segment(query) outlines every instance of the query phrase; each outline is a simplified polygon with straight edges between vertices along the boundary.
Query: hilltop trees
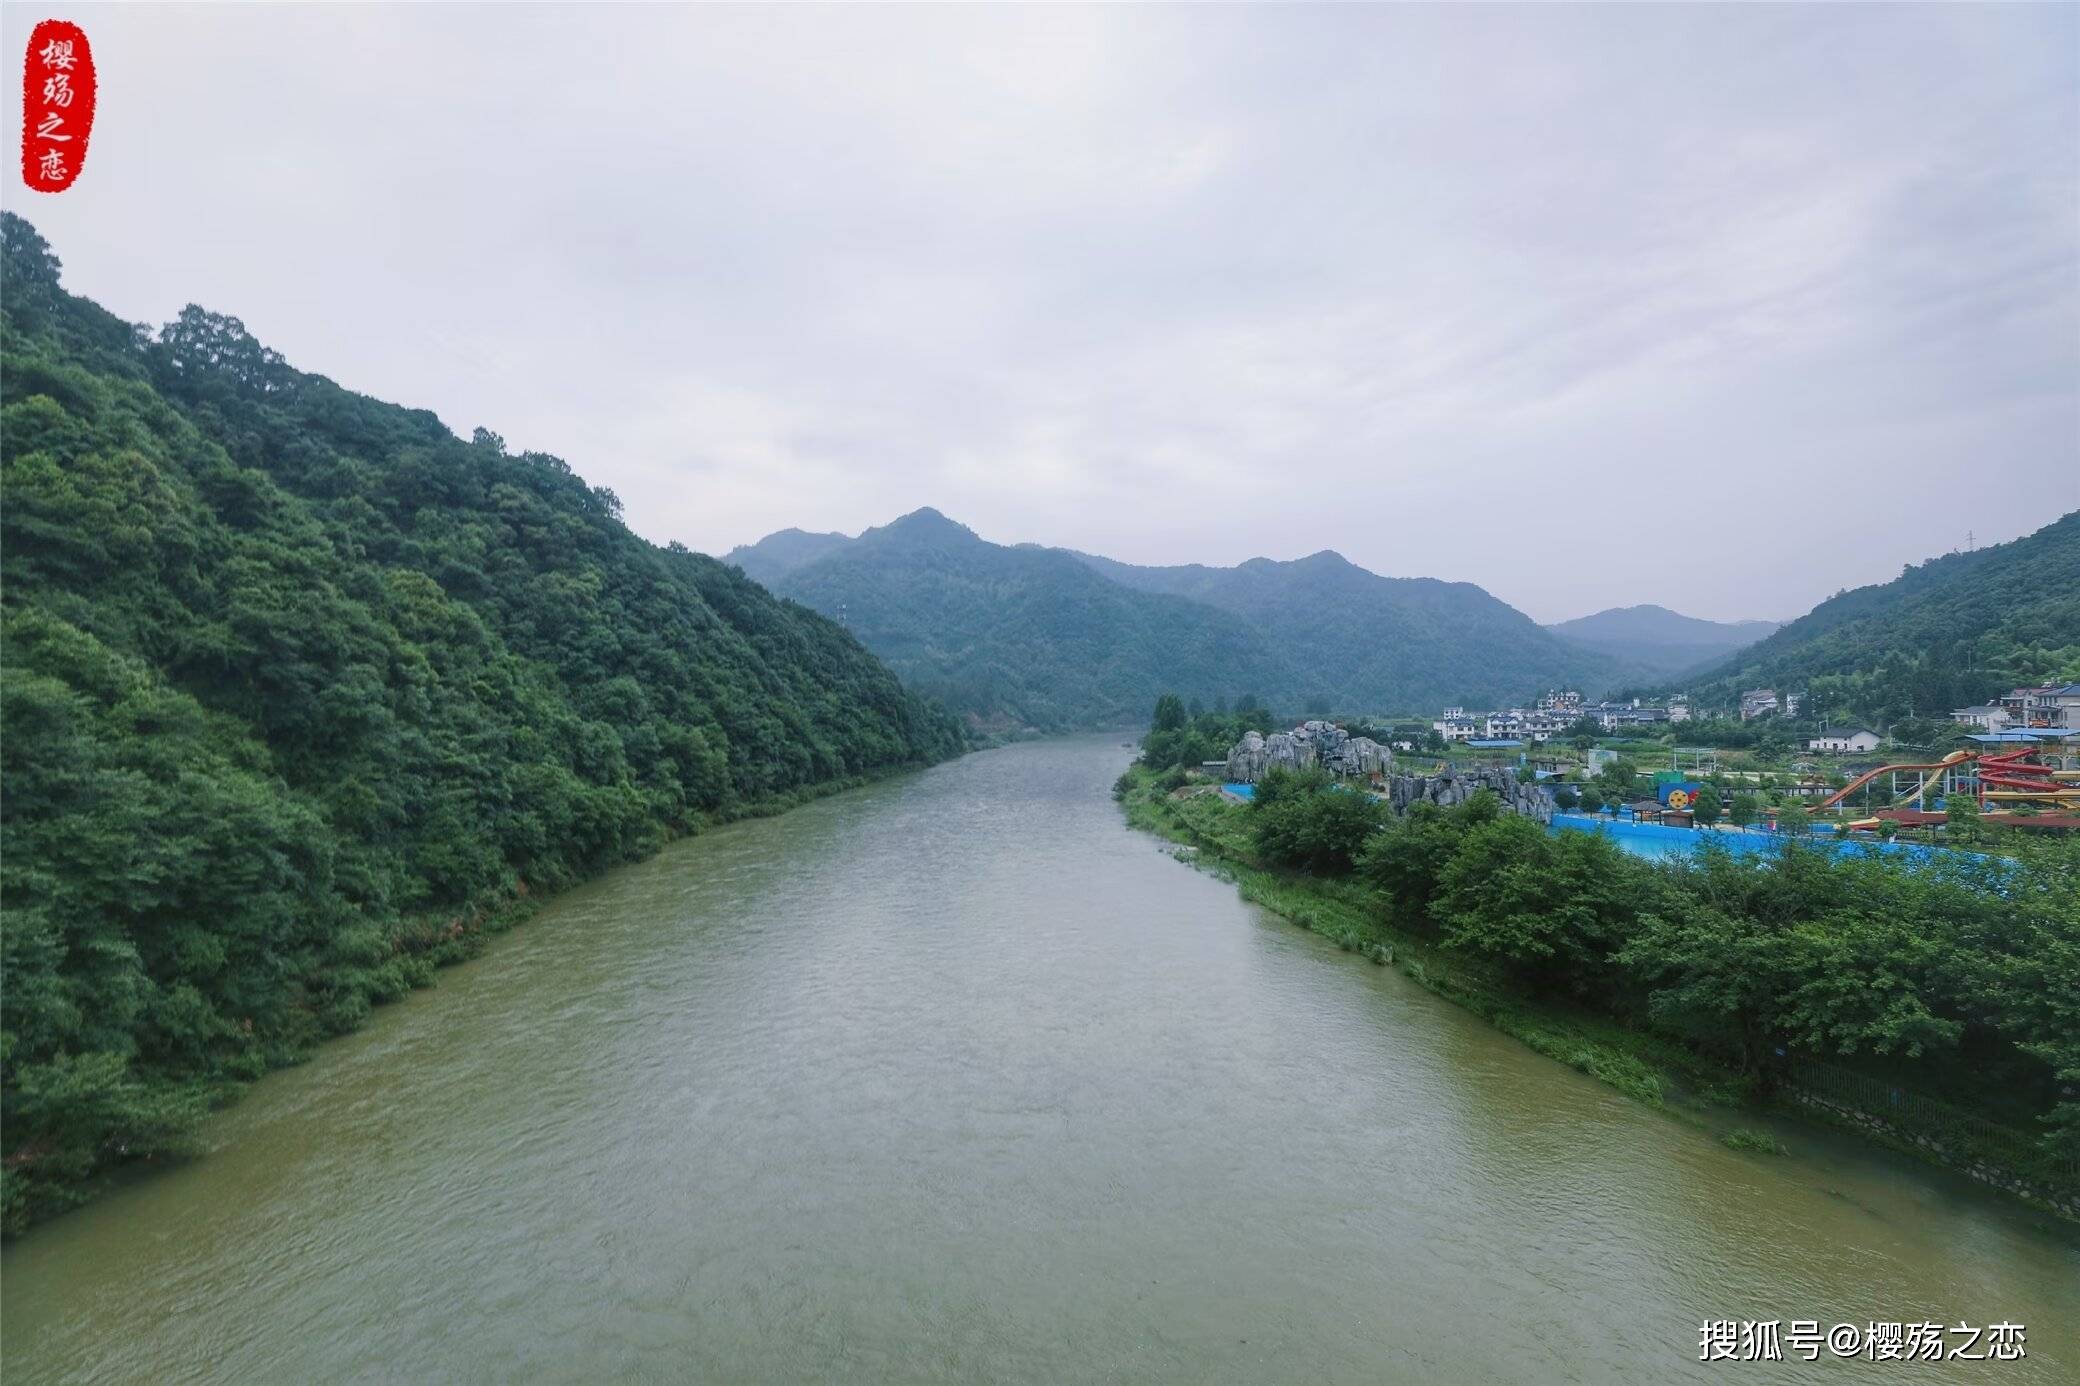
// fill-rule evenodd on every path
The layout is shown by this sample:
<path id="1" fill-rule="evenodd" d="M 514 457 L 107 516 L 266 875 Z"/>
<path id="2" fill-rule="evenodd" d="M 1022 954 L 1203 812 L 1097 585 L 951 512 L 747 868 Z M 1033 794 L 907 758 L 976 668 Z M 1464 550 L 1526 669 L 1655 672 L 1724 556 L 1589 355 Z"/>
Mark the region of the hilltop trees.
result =
<path id="1" fill-rule="evenodd" d="M 1806 690 L 1809 713 L 1824 709 L 1838 718 L 1863 717 L 1877 724 L 1925 723 L 2015 685 L 2050 679 L 2080 679 L 2080 512 L 2073 512 L 2012 543 L 1944 555 L 1908 567 L 1894 581 L 1838 594 L 1762 641 L 1741 651 L 1692 687 L 1702 702 L 1729 704 L 1743 688 L 1762 686 Z"/>

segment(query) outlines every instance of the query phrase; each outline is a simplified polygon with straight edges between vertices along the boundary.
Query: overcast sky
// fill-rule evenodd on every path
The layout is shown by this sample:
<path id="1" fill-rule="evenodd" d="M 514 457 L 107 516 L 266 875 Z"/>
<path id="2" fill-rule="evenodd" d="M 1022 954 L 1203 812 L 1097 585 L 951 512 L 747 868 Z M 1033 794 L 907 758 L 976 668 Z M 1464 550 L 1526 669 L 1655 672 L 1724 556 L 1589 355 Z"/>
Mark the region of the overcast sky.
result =
<path id="1" fill-rule="evenodd" d="M 68 285 L 131 320 L 163 322 L 190 300 L 235 315 L 300 368 L 556 455 L 620 494 L 636 531 L 717 553 L 786 525 L 851 532 L 929 503 L 998 541 L 1041 540 L 1144 563 L 1289 558 L 1330 547 L 1381 573 L 1474 580 L 1543 621 L 1649 600 L 1709 618 L 1784 617 L 1934 553 L 2021 535 L 2080 505 L 2080 7 L 1594 8 L 851 9 L 66 7 L 93 41 L 103 94 L 85 174 L 59 197 L 7 192 L 62 256 Z M 9 53 L 43 10 L 8 8 Z"/>

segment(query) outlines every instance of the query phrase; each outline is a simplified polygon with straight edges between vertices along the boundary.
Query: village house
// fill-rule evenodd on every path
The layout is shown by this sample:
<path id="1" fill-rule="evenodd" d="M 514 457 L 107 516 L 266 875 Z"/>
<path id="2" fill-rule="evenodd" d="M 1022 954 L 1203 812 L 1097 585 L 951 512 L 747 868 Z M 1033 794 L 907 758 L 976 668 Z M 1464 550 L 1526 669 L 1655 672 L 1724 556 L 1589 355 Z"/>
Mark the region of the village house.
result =
<path id="1" fill-rule="evenodd" d="M 2051 729 L 2080 729 L 2080 683 L 2050 687 L 2039 691 L 2031 706 L 2032 719 L 2039 725 Z"/>
<path id="2" fill-rule="evenodd" d="M 1809 750 L 1833 754 L 1860 753 L 1875 750 L 1883 740 L 1876 732 L 1863 728 L 1836 731 L 1824 732 L 1808 741 Z"/>
<path id="3" fill-rule="evenodd" d="M 1998 704 L 2008 715 L 2010 727 L 2062 729 L 2080 727 L 2080 684 L 2047 684 L 2016 688 L 1998 698 Z"/>
<path id="4" fill-rule="evenodd" d="M 1665 708 L 1643 705 L 1636 699 L 1629 703 L 1602 703 L 1594 713 L 1600 725 L 1606 730 L 1657 724 L 1671 720 Z"/>
<path id="5" fill-rule="evenodd" d="M 1958 709 L 1950 714 L 1952 721 L 1962 725 L 1975 727 L 1985 731 L 1997 731 L 2005 729 L 2012 720 L 2007 710 L 1998 704 L 1987 704 Z"/>

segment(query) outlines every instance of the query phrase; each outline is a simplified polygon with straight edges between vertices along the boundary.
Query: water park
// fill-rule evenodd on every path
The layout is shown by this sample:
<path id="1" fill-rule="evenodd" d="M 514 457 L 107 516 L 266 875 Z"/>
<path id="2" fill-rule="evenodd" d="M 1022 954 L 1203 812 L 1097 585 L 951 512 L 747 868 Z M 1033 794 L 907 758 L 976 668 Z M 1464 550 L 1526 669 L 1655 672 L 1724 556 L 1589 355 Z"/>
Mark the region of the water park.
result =
<path id="1" fill-rule="evenodd" d="M 1741 856 L 1774 852 L 1794 837 L 1849 855 L 1885 854 L 1925 861 L 1960 834 L 1946 827 L 1952 812 L 1969 803 L 1977 826 L 2057 831 L 2080 830 L 2080 760 L 2070 731 L 1999 731 L 1969 738 L 1974 744 L 1940 756 L 1878 764 L 1827 790 L 1816 782 L 1810 809 L 1760 803 L 1753 794 L 1737 794 L 1730 823 L 1720 823 L 1717 795 L 1729 792 L 1716 772 L 1709 785 L 1697 768 L 1652 771 L 1651 797 L 1621 803 L 1614 794 L 1606 812 L 1574 811 L 1574 789 L 1520 755 L 1518 764 L 1442 764 L 1414 774 L 1397 773 L 1391 753 L 1328 722 L 1310 722 L 1288 734 L 1247 734 L 1225 762 L 1209 761 L 1202 769 L 1218 774 L 1217 792 L 1230 803 L 1250 803 L 1261 775 L 1279 767 L 1328 769 L 1352 790 L 1369 793 L 1401 811 L 1420 799 L 1446 807 L 1484 789 L 1497 795 L 1506 810 L 1531 816 L 1555 831 L 1602 831 L 1630 855 L 1657 858 L 1683 855 L 1708 844 Z"/>
<path id="2" fill-rule="evenodd" d="M 1941 826 L 1949 816 L 1941 806 L 1960 794 L 1974 801 L 1983 820 L 2028 829 L 2051 830 L 2080 828 L 2080 770 L 2039 760 L 2040 748 L 2033 737 L 2027 743 L 1996 751 L 1987 748 L 1961 749 L 1932 762 L 1906 762 L 1881 765 L 1856 777 L 1817 805 L 1820 810 L 1836 809 L 1858 793 L 1884 780 L 1889 804 L 1845 825 L 1850 829 L 1875 830 L 1888 821 L 1900 827 Z M 1992 733 L 1996 745 L 2026 733 Z"/>

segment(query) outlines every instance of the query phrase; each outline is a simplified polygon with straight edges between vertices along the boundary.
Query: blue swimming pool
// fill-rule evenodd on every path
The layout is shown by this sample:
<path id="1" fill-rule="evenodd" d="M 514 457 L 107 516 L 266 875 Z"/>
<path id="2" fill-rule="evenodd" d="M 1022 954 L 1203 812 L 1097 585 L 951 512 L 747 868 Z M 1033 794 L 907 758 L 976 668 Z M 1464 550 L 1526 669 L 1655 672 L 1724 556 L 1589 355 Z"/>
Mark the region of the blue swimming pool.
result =
<path id="1" fill-rule="evenodd" d="M 1740 856 L 1769 853 L 1784 844 L 1783 836 L 1766 832 L 1731 829 L 1705 829 L 1636 822 L 1585 814 L 1563 813 L 1555 815 L 1551 826 L 1556 831 L 1590 831 L 1607 833 L 1627 853 L 1647 858 L 1662 858 L 1685 854 L 1709 840 Z M 1925 861 L 1939 849 L 1916 843 L 1887 843 L 1861 838 L 1839 839 L 1825 825 L 1817 827 L 1808 841 L 1851 855 L 1881 852 Z"/>

